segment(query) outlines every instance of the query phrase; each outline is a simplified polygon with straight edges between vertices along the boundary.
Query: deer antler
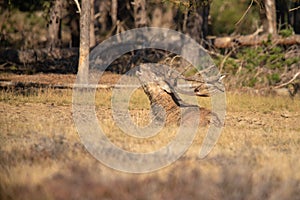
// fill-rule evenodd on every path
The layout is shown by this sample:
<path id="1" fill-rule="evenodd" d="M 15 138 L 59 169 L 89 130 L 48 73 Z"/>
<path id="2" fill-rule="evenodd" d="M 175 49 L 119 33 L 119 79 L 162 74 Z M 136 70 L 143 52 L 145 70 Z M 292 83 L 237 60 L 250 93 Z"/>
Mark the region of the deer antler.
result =
<path id="1" fill-rule="evenodd" d="M 157 63 L 155 68 L 152 64 L 140 64 L 140 68 L 145 74 L 142 76 L 149 81 L 153 81 L 160 82 L 160 86 L 169 93 L 171 92 L 176 95 L 178 93 L 191 96 L 195 96 L 208 97 L 212 94 L 218 91 L 224 92 L 224 87 L 222 83 L 222 79 L 226 76 L 220 74 L 210 77 L 209 78 L 207 74 L 211 73 L 212 67 L 210 67 L 198 72 L 194 75 L 187 77 L 183 75 L 184 72 L 179 73 L 178 71 L 169 68 L 165 66 Z M 204 79 L 201 77 L 203 76 L 208 77 Z"/>

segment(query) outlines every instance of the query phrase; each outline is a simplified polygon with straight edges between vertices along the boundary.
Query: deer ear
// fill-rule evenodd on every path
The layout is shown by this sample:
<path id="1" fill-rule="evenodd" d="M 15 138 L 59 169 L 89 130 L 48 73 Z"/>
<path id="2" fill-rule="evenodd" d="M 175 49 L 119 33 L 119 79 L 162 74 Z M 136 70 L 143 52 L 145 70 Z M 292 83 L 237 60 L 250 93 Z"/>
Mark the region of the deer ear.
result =
<path id="1" fill-rule="evenodd" d="M 159 84 L 162 89 L 168 93 L 172 93 L 171 90 L 171 89 L 168 84 L 164 81 L 159 81 Z"/>

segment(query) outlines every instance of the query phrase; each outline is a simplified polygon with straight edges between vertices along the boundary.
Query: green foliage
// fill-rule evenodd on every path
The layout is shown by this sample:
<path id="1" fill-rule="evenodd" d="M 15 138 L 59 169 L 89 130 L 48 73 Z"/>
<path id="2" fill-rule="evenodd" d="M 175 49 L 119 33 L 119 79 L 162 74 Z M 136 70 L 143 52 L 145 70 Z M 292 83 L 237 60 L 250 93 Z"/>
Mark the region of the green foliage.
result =
<path id="1" fill-rule="evenodd" d="M 242 49 L 240 53 L 237 54 L 238 59 L 242 59 L 243 60 L 245 64 L 244 65 L 249 71 L 256 70 L 254 69 L 261 67 L 259 68 L 265 67 L 269 69 L 280 69 L 284 66 L 286 65 L 286 61 L 284 52 L 282 48 L 278 46 L 270 46 L 272 47 L 267 47 L 263 48 L 263 47 L 252 48 L 248 48 Z"/>
<path id="2" fill-rule="evenodd" d="M 10 70 L 13 71 L 19 70 L 18 69 L 15 65 L 11 65 L 13 66 L 10 66 Z"/>
<path id="3" fill-rule="evenodd" d="M 269 80 L 269 84 L 272 85 L 276 84 L 276 83 L 280 82 L 281 79 L 279 74 L 278 73 L 274 73 L 272 74 L 267 76 L 268 80 Z"/>
<path id="4" fill-rule="evenodd" d="M 223 69 L 226 73 L 240 76 L 241 85 L 244 86 L 254 87 L 258 87 L 262 85 L 275 85 L 281 81 L 281 74 L 292 65 L 300 62 L 300 58 L 296 57 L 286 57 L 286 50 L 281 46 L 273 45 L 272 42 L 266 41 L 266 44 L 261 46 L 255 47 L 246 47 L 240 50 L 231 58 L 226 59 Z M 220 59 L 218 58 L 216 62 L 219 66 L 224 58 Z"/>
<path id="5" fill-rule="evenodd" d="M 241 84 L 242 84 L 243 87 L 255 87 L 255 86 L 258 82 L 259 81 L 257 77 L 250 77 L 247 79 L 243 79 Z"/>
<path id="6" fill-rule="evenodd" d="M 293 29 L 290 25 L 288 28 L 279 30 L 279 33 L 277 33 L 283 37 L 285 37 L 285 38 L 293 35 L 294 33 Z"/>
<path id="7" fill-rule="evenodd" d="M 234 33 L 247 34 L 254 32 L 257 28 L 259 23 L 259 10 L 258 5 L 254 4 L 247 13 L 239 25 L 235 24 L 241 19 L 243 15 L 246 11 L 251 2 L 250 0 L 246 0 L 242 1 L 238 0 L 212 0 L 210 12 L 212 20 L 212 29 L 213 35 L 226 35 Z"/>

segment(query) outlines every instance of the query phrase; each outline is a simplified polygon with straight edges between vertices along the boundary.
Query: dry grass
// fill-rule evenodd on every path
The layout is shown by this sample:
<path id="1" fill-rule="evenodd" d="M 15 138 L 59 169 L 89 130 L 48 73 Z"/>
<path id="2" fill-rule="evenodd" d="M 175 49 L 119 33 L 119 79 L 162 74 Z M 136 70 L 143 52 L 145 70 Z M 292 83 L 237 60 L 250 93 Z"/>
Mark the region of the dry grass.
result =
<path id="1" fill-rule="evenodd" d="M 200 130 L 191 147 L 185 155 L 172 165 L 155 172 L 138 175 L 119 172 L 104 166 L 90 155 L 81 143 L 73 122 L 71 113 L 72 103 L 72 90 L 40 90 L 29 94 L 17 94 L 13 92 L 1 91 L 0 96 L 0 199 L 231 199 L 300 199 L 300 100 L 281 97 L 267 97 L 236 94 L 227 93 L 227 112 L 226 125 L 216 146 L 206 159 L 202 160 L 196 159 L 204 136 L 204 129 Z M 125 149 L 137 152 L 149 152 L 165 145 L 172 140 L 176 131 L 174 127 L 164 129 L 160 134 L 148 139 L 139 139 L 126 136 L 116 127 L 111 115 L 110 101 L 111 95 L 110 90 L 98 90 L 96 97 L 97 101 L 96 105 L 99 122 L 104 129 L 111 141 Z M 148 123 L 149 102 L 141 90 L 137 90 L 133 95 L 129 106 L 132 119 L 141 126 Z M 201 104 L 209 107 L 210 103 L 206 100 L 199 100 Z"/>

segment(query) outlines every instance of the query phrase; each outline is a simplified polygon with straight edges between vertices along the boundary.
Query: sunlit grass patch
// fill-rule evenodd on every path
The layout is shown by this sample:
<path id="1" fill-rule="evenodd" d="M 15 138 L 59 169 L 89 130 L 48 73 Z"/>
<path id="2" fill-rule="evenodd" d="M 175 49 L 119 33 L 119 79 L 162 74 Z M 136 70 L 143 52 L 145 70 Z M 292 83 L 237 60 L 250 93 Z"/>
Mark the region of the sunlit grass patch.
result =
<path id="1" fill-rule="evenodd" d="M 15 91 L 11 90 L 6 90 L 8 91 L 2 90 L 0 92 L 0 101 L 6 102 L 11 104 L 26 103 L 52 103 L 58 105 L 70 105 L 72 102 L 72 90 L 68 89 L 63 90 L 57 89 L 53 89 L 47 88 L 43 89 L 31 88 L 32 89 L 23 90 L 19 90 Z"/>
<path id="2" fill-rule="evenodd" d="M 227 93 L 226 95 L 227 99 L 227 110 L 230 111 L 252 111 L 264 113 L 264 112 L 279 111 L 288 111 L 292 112 L 297 111 L 295 112 L 300 111 L 300 99 L 292 99 L 288 97 L 280 96 L 263 96 L 259 95 L 241 94 L 236 94 L 228 92 Z"/>
<path id="3" fill-rule="evenodd" d="M 118 172 L 97 161 L 85 148 L 81 142 L 72 117 L 72 90 L 50 90 L 28 95 L 18 93 L 1 91 L 0 96 L 0 199 L 10 199 L 6 196 L 16 199 L 27 195 L 28 199 L 56 199 L 65 193 L 72 194 L 76 191 L 79 196 L 84 198 L 87 190 L 96 199 L 115 197 L 115 199 L 135 199 L 139 197 L 151 196 L 156 199 L 162 196 L 168 198 L 184 198 L 188 195 L 202 199 L 295 199 L 299 196 L 300 168 L 299 156 L 300 150 L 299 98 L 293 100 L 283 97 L 227 93 L 227 114 L 224 128 L 216 145 L 208 156 L 200 161 L 198 157 L 203 140 L 206 135 L 207 127 L 201 127 L 186 153 L 173 164 L 158 171 L 140 175 Z M 176 136 L 178 130 L 176 126 L 164 127 L 161 131 L 149 138 L 137 138 L 129 135 L 121 130 L 112 116 L 111 97 L 112 89 L 102 89 L 96 91 L 96 111 L 99 124 L 110 141 L 118 147 L 131 152 L 146 153 L 156 151 L 170 143 Z M 149 109 L 151 104 L 141 89 L 137 89 L 132 95 L 129 102 L 129 115 L 134 123 L 142 127 L 150 123 Z M 210 98 L 199 99 L 200 106 L 211 107 Z M 122 194 L 116 193 L 116 187 Z"/>

